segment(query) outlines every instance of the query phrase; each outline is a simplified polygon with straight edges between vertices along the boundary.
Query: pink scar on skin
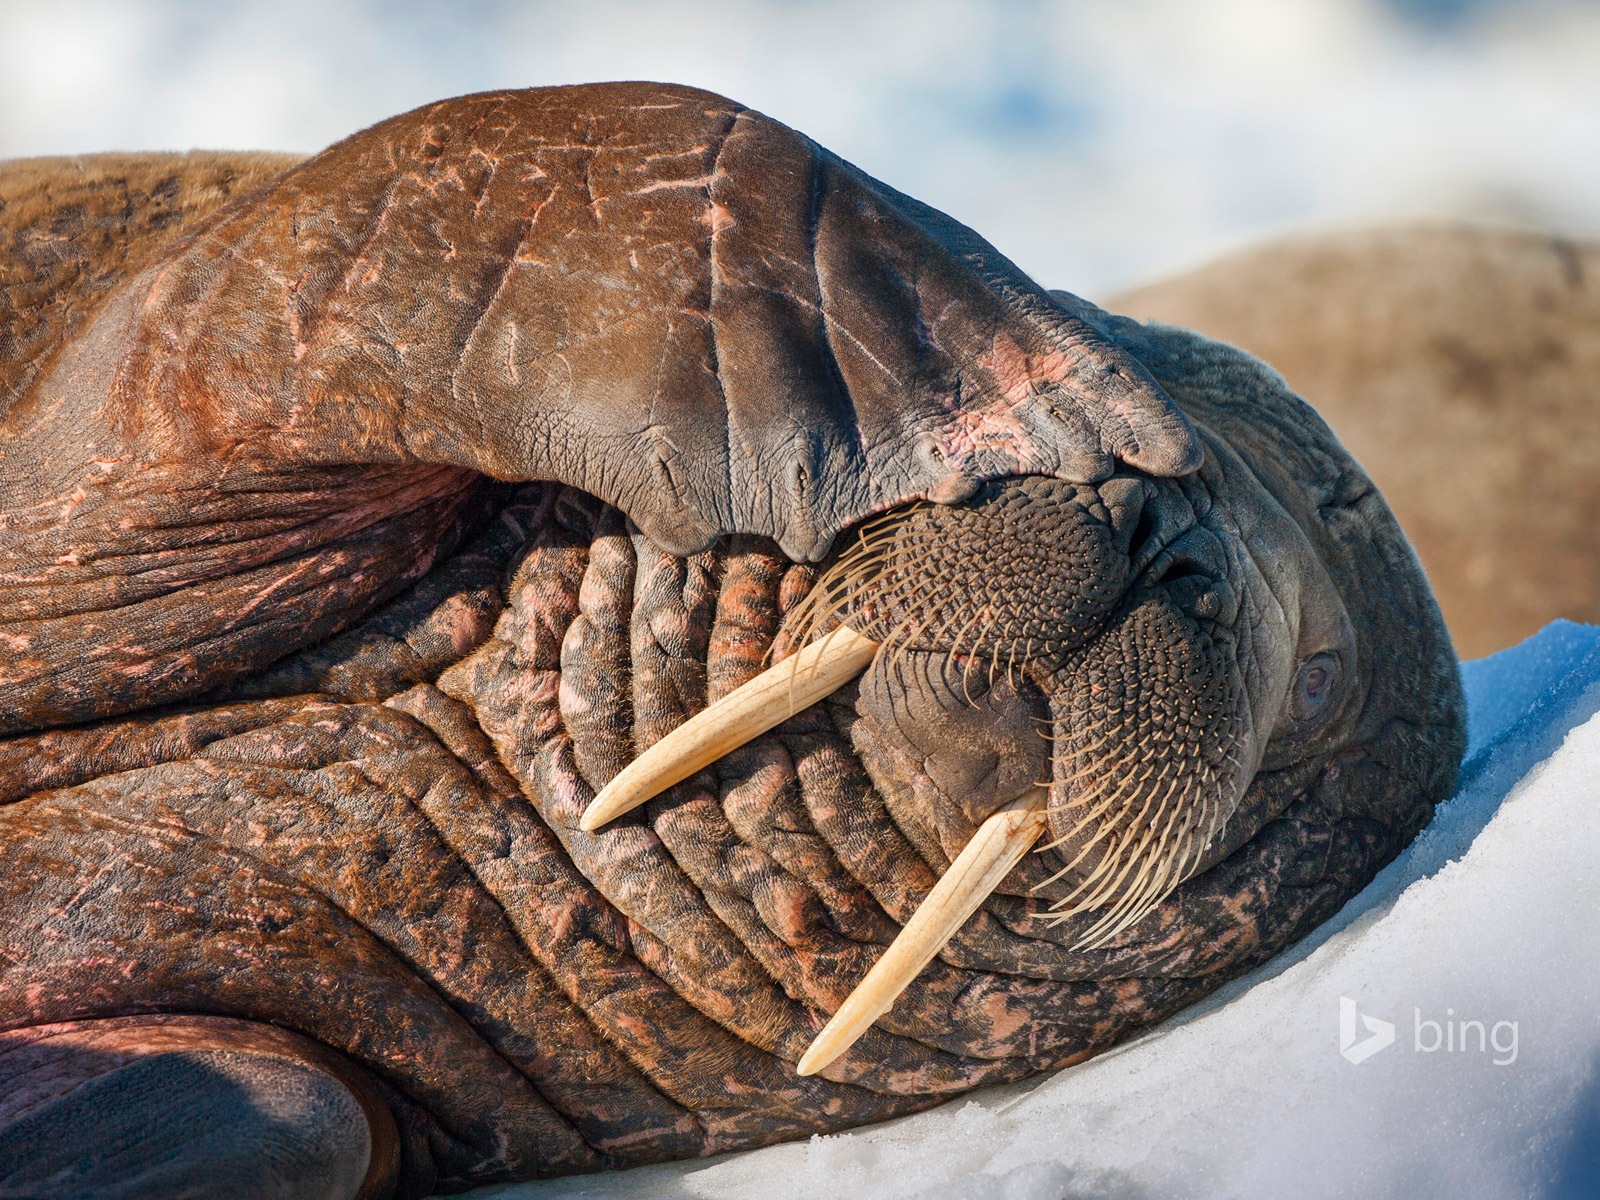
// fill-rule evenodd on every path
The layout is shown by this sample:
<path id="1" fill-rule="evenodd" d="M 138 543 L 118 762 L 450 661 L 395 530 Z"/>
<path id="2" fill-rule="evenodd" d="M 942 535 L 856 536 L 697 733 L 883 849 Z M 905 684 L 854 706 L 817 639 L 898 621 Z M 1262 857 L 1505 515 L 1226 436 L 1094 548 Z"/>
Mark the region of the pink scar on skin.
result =
<path id="1" fill-rule="evenodd" d="M 1064 352 L 1054 348 L 1041 355 L 1030 355 L 1008 334 L 999 331 L 993 339 L 990 352 L 980 359 L 980 363 L 994 374 L 1002 394 L 1012 405 L 1022 405 L 1042 386 L 1059 385 L 1070 373 L 1072 364 Z"/>
<path id="2" fill-rule="evenodd" d="M 63 504 L 60 513 L 59 520 L 64 522 L 69 519 L 74 511 L 89 496 L 86 490 L 80 483 Z"/>
<path id="3" fill-rule="evenodd" d="M 990 1022 L 993 1030 L 992 1036 L 998 1041 L 1003 1041 L 1010 1037 L 1029 1023 L 1031 1018 L 1026 1008 L 1012 1003 L 1009 997 L 1002 995 L 991 995 L 980 1006 L 986 1020 Z"/>
<path id="4" fill-rule="evenodd" d="M 1038 447 L 1011 410 L 994 405 L 979 409 L 958 412 L 946 435 L 945 449 L 948 458 L 961 462 L 976 458 L 980 455 L 996 455 L 1015 467 L 1042 461 Z"/>
<path id="5" fill-rule="evenodd" d="M 959 463 L 981 454 L 997 455 L 1017 469 L 1044 466 L 1045 457 L 1016 414 L 1041 388 L 1058 385 L 1069 376 L 1073 362 L 1065 352 L 1053 349 L 1041 355 L 1030 355 L 1009 335 L 1001 331 L 994 336 L 990 351 L 979 360 L 995 377 L 999 399 L 985 406 L 962 408 L 952 405 L 951 422 L 943 448 L 947 456 Z"/>

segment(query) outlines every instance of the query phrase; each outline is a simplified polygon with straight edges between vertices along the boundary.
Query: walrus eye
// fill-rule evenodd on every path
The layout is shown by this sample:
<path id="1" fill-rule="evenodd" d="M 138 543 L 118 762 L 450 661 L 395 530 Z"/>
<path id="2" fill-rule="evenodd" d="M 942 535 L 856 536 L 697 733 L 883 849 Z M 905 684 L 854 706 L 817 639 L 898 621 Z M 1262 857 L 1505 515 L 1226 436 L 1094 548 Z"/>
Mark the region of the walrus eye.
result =
<path id="1" fill-rule="evenodd" d="M 1332 654 L 1318 653 L 1300 664 L 1290 700 L 1290 708 L 1296 718 L 1303 721 L 1315 719 L 1327 712 L 1338 689 L 1338 661 Z"/>

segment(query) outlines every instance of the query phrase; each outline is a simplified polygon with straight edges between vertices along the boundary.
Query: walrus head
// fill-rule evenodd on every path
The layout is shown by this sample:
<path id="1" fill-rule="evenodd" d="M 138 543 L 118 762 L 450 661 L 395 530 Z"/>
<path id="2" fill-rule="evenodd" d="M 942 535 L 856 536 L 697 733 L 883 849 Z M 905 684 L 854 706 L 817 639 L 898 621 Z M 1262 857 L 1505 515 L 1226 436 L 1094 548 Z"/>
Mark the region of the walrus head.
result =
<path id="1" fill-rule="evenodd" d="M 1096 486 L 1030 476 L 991 481 L 963 505 L 910 504 L 858 525 L 784 624 L 778 655 L 809 646 L 659 742 L 604 789 L 583 822 L 590 830 L 854 679 L 852 743 L 901 833 L 944 879 L 801 1063 L 802 1073 L 823 1068 L 883 1012 L 991 892 L 1018 898 L 1019 929 L 1067 958 L 1088 951 L 1158 956 L 1170 964 L 1254 935 L 1273 887 L 1263 878 L 1219 905 L 1209 872 L 1244 855 L 1266 827 L 1313 794 L 1372 816 L 1398 847 L 1450 789 L 1464 746 L 1463 703 L 1451 644 L 1415 558 L 1380 496 L 1314 413 L 1258 361 L 1190 334 L 1116 324 L 1123 346 L 1149 365 L 1200 431 L 1207 457 L 1199 472 L 1174 480 L 1125 469 Z"/>

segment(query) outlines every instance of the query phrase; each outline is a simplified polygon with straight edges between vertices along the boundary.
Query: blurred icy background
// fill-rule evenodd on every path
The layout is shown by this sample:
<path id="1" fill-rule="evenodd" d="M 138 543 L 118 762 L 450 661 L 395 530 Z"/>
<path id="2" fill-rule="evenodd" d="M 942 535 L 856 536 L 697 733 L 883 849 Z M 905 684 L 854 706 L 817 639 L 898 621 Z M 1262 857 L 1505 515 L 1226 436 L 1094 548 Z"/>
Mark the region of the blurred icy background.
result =
<path id="1" fill-rule="evenodd" d="M 317 148 L 378 119 L 445 95 L 498 87 L 623 78 L 670 79 L 720 90 L 799 128 L 881 178 L 971 223 L 1044 282 L 1095 296 L 1283 230 L 1406 215 L 1474 216 L 1592 233 L 1600 230 L 1600 4 L 1566 0 L 864 0 L 714 0 L 420 3 L 416 0 L 0 0 L 0 156 L 145 148 Z"/>

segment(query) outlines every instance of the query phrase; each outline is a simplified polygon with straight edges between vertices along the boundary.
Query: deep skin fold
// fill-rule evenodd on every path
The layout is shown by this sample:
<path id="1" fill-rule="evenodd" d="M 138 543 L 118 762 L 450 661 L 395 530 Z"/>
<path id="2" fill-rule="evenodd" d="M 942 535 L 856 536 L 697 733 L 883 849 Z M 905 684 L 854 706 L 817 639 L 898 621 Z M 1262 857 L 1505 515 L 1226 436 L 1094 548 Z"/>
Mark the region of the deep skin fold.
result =
<path id="1" fill-rule="evenodd" d="M 818 559 L 844 525 L 912 497 L 959 500 L 984 479 L 1034 471 L 1089 481 L 1105 477 L 1116 459 L 1162 474 L 1192 470 L 1201 456 L 1192 428 L 1141 366 L 1092 325 L 1092 306 L 1054 301 L 972 232 L 884 186 L 781 125 L 711 93 L 649 83 L 487 93 L 435 104 L 367 129 L 287 172 L 246 203 L 222 208 L 127 279 L 72 336 L 34 347 L 25 387 L 3 399 L 0 562 L 22 644 L 0 700 L 0 730 L 84 719 L 204 691 L 223 673 L 246 676 L 292 643 L 307 644 L 410 581 L 396 571 L 438 544 L 480 478 L 561 480 L 617 505 L 660 545 L 688 554 L 733 531 L 771 536 L 796 560 Z M 295 594 L 282 629 L 218 632 L 213 663 L 202 668 L 162 635 L 273 586 Z M 271 570 L 222 598 L 185 534 L 305 570 Z M 432 523 L 405 556 L 358 535 L 403 511 Z M 373 590 L 365 605 L 337 595 L 336 575 Z M 252 545 L 239 536 L 267 509 L 274 518 Z M 115 627 L 75 618 L 115 610 Z"/>
<path id="2" fill-rule="evenodd" d="M 644 816 L 596 840 L 575 832 L 576 815 L 613 764 L 686 713 L 753 674 L 813 575 L 758 541 L 739 541 L 687 562 L 661 553 L 592 499 L 536 488 L 501 512 L 449 589 L 378 622 L 426 645 L 429 626 L 450 625 L 473 581 L 511 570 L 492 637 L 427 683 L 413 685 L 392 637 L 360 630 L 285 662 L 246 691 L 287 696 L 156 719 L 165 747 L 138 751 L 127 733 L 94 727 L 10 742 L 8 773 L 59 787 L 139 758 L 173 763 L 8 805 L 7 832 L 47 832 L 18 843 L 17 878 L 62 880 L 123 855 L 145 875 L 219 894 L 183 921 L 203 936 L 179 953 L 170 926 L 159 942 L 95 940 L 140 963 L 131 979 L 110 963 L 31 962 L 25 979 L 50 981 L 44 1022 L 152 1007 L 232 1013 L 287 1026 L 332 1045 L 378 1079 L 400 1121 L 404 1179 L 416 1188 L 715 1151 L 912 1110 L 964 1086 L 1025 1076 L 1105 1047 L 1248 968 L 1328 915 L 1418 828 L 1451 774 L 1436 745 L 1459 733 L 1447 686 L 1404 659 L 1317 751 L 1254 776 L 1242 807 L 1256 836 L 1109 948 L 1066 952 L 1071 929 L 1042 930 L 1021 897 L 997 896 L 840 1067 L 853 1086 L 793 1079 L 784 1069 L 910 911 L 942 865 L 915 834 L 948 812 L 916 769 L 922 804 L 898 805 L 872 785 L 873 740 L 884 728 L 852 687 L 652 804 Z M 243 852 L 274 867 L 284 914 L 245 939 L 225 914 L 266 881 L 255 873 L 233 890 L 204 864 Z M 520 1065 L 602 1156 L 547 1131 L 497 1060 Z M 1357 592 L 1358 620 L 1424 598 L 1403 569 L 1386 586 Z M 166 870 L 136 843 L 173 822 L 200 840 Z M 1192 366 L 1225 353 L 1169 333 L 1141 347 Z M 1412 721 L 1419 686 L 1434 686 L 1445 732 L 1421 740 Z M 61 903 L 33 884 L 6 909 L 30 928 Z M 230 942 L 273 959 L 223 989 Z M 324 894 L 357 920 L 327 944 L 315 933 Z M 402 875 L 349 873 L 375 835 Z M 1326 499 L 1378 504 L 1350 475 L 1329 482 Z M 338 976 L 338 997 L 305 993 L 293 980 Z M 299 857 L 297 824 L 323 849 L 320 868 Z M 403 981 L 413 972 L 455 1000 L 447 1006 Z M 51 844 L 74 856 L 73 872 L 38 857 Z M 551 1035 L 561 1053 L 520 1048 Z M 329 772 L 335 791 L 298 781 Z"/>
<path id="3" fill-rule="evenodd" d="M 1022 701 L 967 695 L 872 673 L 594 839 L 575 831 L 577 812 L 620 765 L 696 709 L 758 671 L 817 575 L 764 538 L 732 537 L 687 560 L 661 550 L 606 504 L 568 488 L 469 484 L 438 525 L 398 520 L 395 535 L 430 546 L 422 577 L 372 616 L 188 705 L 0 741 L 6 873 L 0 883 L 0 1017 L 10 1032 L 0 1066 L 51 1045 L 88 1073 L 150 1058 L 153 1022 L 196 1045 L 245 1047 L 261 1061 L 309 1064 L 366 1103 L 374 1142 L 395 1148 L 368 1186 L 400 1193 L 708 1153 L 909 1112 L 962 1089 L 1067 1064 L 1113 1044 L 1258 963 L 1333 912 L 1407 841 L 1449 789 L 1462 744 L 1460 689 L 1442 628 L 1410 551 L 1360 470 L 1271 372 L 1226 347 L 1101 316 L 1095 321 L 1166 386 L 1210 441 L 1200 476 L 1162 483 L 1128 470 L 1090 490 L 1127 566 L 1071 649 L 1018 665 Z M 1340 707 L 1307 735 L 1284 723 L 1285 667 L 1314 648 L 1277 590 L 1225 557 L 1219 574 L 1241 594 L 1233 655 L 1256 749 L 1207 726 L 1213 746 L 1240 759 L 1239 800 L 1214 864 L 1107 946 L 1069 949 L 1090 916 L 1051 930 L 1025 893 L 1050 856 L 1032 858 L 827 1079 L 797 1080 L 788 1066 L 906 918 L 974 824 L 1049 752 L 1031 718 L 1070 716 L 1087 660 L 1120 669 L 1136 713 L 1150 706 L 1121 630 L 1146 606 L 1192 616 L 1207 563 L 1159 578 L 1155 557 L 1232 506 L 1254 531 L 1288 520 L 1327 575 L 1301 606 L 1347 614 L 1354 634 Z M 952 647 L 933 644 L 900 660 L 926 680 Z M 1024 478 L 998 486 L 1045 496 L 1084 489 Z M 1070 518 L 1045 506 L 1044 533 L 1068 541 Z M 1166 648 L 1175 662 L 1203 625 L 1190 620 Z M 379 491 L 395 481 L 372 470 L 339 482 Z M 260 1028 L 288 1031 L 269 1053 L 250 1040 Z M 1030 607 L 1051 589 L 1028 577 Z"/>

